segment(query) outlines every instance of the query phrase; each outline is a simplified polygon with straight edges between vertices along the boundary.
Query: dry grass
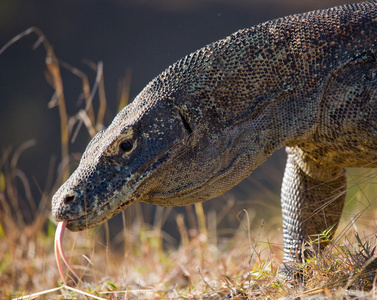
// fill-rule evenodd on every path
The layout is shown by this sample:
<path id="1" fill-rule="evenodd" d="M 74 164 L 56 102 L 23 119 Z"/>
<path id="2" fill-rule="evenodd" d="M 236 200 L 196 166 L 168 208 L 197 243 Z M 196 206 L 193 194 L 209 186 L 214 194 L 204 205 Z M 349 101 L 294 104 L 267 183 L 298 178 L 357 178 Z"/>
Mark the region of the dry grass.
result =
<path id="1" fill-rule="evenodd" d="M 144 221 L 138 203 L 130 207 L 128 214 L 134 215 L 132 224 L 128 219 L 127 212 L 123 212 L 123 230 L 114 240 L 124 239 L 124 249 L 122 253 L 111 250 L 107 225 L 105 225 L 106 239 L 102 238 L 97 228 L 79 233 L 67 233 L 64 240 L 64 247 L 71 264 L 82 279 L 77 283 L 67 272 L 68 286 L 63 285 L 58 273 L 54 255 L 54 235 L 56 225 L 50 216 L 50 200 L 57 187 L 67 178 L 73 158 L 69 155 L 68 140 L 76 135 L 72 128 L 77 122 L 84 124 L 90 136 L 103 127 L 103 118 L 106 107 L 101 64 L 91 66 L 97 73 L 95 88 L 91 89 L 85 74 L 67 64 L 59 62 L 42 33 L 35 27 L 15 38 L 35 32 L 46 48 L 48 76 L 49 81 L 54 87 L 56 92 L 50 103 L 51 107 L 58 105 L 61 118 L 62 150 L 63 154 L 59 168 L 60 176 L 56 183 L 46 181 L 40 201 L 35 201 L 31 195 L 29 185 L 33 184 L 17 166 L 18 158 L 33 142 L 27 142 L 15 151 L 5 150 L 1 157 L 0 166 L 0 298 L 86 299 L 92 297 L 98 299 L 156 299 L 177 298 L 220 299 L 232 296 L 236 299 L 276 299 L 284 297 L 300 297 L 314 295 L 336 299 L 355 295 L 360 298 L 374 297 L 377 265 L 375 252 L 376 238 L 376 218 L 374 206 L 376 201 L 377 189 L 375 171 L 358 170 L 351 172 L 349 203 L 344 215 L 338 236 L 335 241 L 321 257 L 314 255 L 304 263 L 295 266 L 302 274 L 302 282 L 286 281 L 278 276 L 282 247 L 279 232 L 262 224 L 257 228 L 251 228 L 253 214 L 243 210 L 236 216 L 239 220 L 239 227 L 232 230 L 232 239 L 224 239 L 217 231 L 215 218 L 210 219 L 200 204 L 188 211 L 188 215 L 177 215 L 175 219 L 180 235 L 180 243 L 177 247 L 161 228 L 171 209 L 157 208 L 155 222 L 152 226 Z M 67 68 L 82 79 L 86 108 L 72 117 L 66 115 L 63 84 L 60 74 L 60 67 Z M 25 199 L 33 217 L 33 222 L 27 225 L 19 206 L 21 199 Z M 127 103 L 128 76 L 120 90 L 122 106 Z M 98 86 L 99 111 L 95 113 L 92 104 L 94 92 Z M 184 219 L 194 219 L 198 225 L 190 229 Z M 310 247 L 315 248 L 318 241 L 314 241 Z M 325 233 L 319 238 L 326 239 Z M 56 171 L 51 168 L 50 174 Z"/>

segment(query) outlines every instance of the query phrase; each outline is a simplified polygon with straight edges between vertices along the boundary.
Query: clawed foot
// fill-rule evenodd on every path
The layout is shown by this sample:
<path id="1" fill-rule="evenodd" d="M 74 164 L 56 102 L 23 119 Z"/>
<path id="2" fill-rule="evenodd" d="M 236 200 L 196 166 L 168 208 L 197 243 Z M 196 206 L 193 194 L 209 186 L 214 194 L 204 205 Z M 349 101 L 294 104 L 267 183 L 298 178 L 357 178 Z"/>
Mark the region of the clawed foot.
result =
<path id="1" fill-rule="evenodd" d="M 297 263 L 291 262 L 288 262 L 284 263 L 280 266 L 279 275 L 280 278 L 290 282 L 293 284 L 298 283 L 302 283 L 303 279 L 303 271 L 301 267 Z"/>

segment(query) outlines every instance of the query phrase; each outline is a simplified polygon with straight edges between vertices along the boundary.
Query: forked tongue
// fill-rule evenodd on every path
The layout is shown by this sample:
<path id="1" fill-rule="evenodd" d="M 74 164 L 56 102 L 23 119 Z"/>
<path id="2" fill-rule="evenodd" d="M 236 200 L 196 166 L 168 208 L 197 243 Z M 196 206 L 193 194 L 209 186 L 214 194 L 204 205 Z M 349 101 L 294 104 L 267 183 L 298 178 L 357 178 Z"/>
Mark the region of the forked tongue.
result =
<path id="1" fill-rule="evenodd" d="M 63 246 L 62 248 L 62 243 L 65 227 L 66 229 L 67 221 L 63 221 L 58 223 L 55 235 L 55 249 L 54 247 L 55 253 L 55 257 L 57 262 L 58 268 L 60 274 L 64 284 L 67 285 L 62 268 L 61 262 L 60 261 L 60 257 L 61 257 L 65 264 L 78 280 L 80 281 L 79 277 L 70 265 L 64 253 Z"/>

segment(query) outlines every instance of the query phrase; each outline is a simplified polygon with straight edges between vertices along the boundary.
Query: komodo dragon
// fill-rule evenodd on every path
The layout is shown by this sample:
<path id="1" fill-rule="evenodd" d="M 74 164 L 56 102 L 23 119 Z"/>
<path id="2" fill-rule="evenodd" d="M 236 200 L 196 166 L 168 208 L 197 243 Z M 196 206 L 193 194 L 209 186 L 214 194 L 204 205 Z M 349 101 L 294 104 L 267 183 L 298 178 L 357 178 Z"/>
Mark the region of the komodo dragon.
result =
<path id="1" fill-rule="evenodd" d="M 302 259 L 302 245 L 311 235 L 320 233 L 332 226 L 334 232 L 339 221 L 346 194 L 346 167 L 377 167 L 377 0 L 288 16 L 260 24 L 237 32 L 226 38 L 213 43 L 185 57 L 169 67 L 146 86 L 133 102 L 120 111 L 108 128 L 99 132 L 89 143 L 76 170 L 54 195 L 52 202 L 52 213 L 55 219 L 73 231 L 89 228 L 108 220 L 133 203 L 139 201 L 164 206 L 181 206 L 204 201 L 222 194 L 237 184 L 265 161 L 275 151 L 285 146 L 288 154 L 281 195 L 283 220 L 284 262 L 294 262 Z"/>

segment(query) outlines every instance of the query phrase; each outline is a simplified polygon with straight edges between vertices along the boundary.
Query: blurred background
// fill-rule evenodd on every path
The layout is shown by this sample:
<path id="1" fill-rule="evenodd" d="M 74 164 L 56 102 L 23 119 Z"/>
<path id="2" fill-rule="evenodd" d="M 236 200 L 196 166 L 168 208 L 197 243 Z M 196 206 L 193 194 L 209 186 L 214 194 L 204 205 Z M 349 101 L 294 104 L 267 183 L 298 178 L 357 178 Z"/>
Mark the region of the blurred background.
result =
<path id="1" fill-rule="evenodd" d="M 0 48 L 16 35 L 32 26 L 38 27 L 50 42 L 58 58 L 88 74 L 92 88 L 96 74 L 84 61 L 103 62 L 107 108 L 104 122 L 106 127 L 118 111 L 121 84 L 126 81 L 129 86 L 129 96 L 131 101 L 149 81 L 178 59 L 212 42 L 227 36 L 236 31 L 278 17 L 358 1 L 352 0 L 153 0 L 84 0 L 46 1 L 0 0 Z M 47 108 L 54 91 L 45 78 L 45 50 L 42 46 L 32 49 L 38 38 L 35 34 L 30 34 L 10 46 L 0 56 L 0 152 L 15 151 L 26 141 L 34 139 L 36 144 L 22 153 L 17 166 L 28 178 L 32 197 L 38 203 L 47 180 L 57 181 L 57 168 L 61 158 L 59 113 L 57 108 Z M 283 149 L 276 153 L 260 168 L 230 192 L 223 196 L 205 203 L 205 211 L 216 211 L 219 216 L 226 205 L 231 208 L 219 219 L 220 227 L 227 228 L 238 225 L 236 214 L 244 208 L 251 209 L 259 219 L 267 218 L 280 227 L 280 208 L 279 199 L 281 180 L 285 163 L 285 154 Z M 82 96 L 82 80 L 69 71 L 61 69 L 68 115 L 72 116 L 85 106 Z M 69 142 L 70 153 L 80 156 L 91 138 L 83 126 L 75 142 Z M 163 228 L 173 236 L 177 236 L 174 216 L 178 213 L 184 213 L 190 208 L 174 208 Z M 27 195 L 19 194 L 19 204 L 26 223 L 33 218 L 25 199 Z M 155 207 L 143 204 L 142 209 L 146 221 L 154 223 Z M 115 235 L 120 221 L 119 216 L 109 223 Z"/>

